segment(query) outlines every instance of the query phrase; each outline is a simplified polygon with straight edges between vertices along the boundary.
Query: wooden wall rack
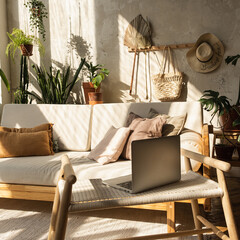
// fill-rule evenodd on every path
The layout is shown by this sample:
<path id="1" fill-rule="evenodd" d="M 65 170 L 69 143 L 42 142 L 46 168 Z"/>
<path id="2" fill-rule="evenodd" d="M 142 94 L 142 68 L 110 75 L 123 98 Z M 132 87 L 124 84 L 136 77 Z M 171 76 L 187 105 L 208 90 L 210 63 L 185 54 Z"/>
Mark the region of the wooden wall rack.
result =
<path id="1" fill-rule="evenodd" d="M 164 50 L 165 47 L 170 47 L 172 49 L 176 49 L 191 48 L 193 47 L 195 43 L 187 43 L 185 44 L 175 44 L 165 45 L 153 46 L 150 48 L 146 48 L 136 49 L 130 48 L 127 50 L 131 53 L 132 52 L 142 52 L 159 51 Z"/>

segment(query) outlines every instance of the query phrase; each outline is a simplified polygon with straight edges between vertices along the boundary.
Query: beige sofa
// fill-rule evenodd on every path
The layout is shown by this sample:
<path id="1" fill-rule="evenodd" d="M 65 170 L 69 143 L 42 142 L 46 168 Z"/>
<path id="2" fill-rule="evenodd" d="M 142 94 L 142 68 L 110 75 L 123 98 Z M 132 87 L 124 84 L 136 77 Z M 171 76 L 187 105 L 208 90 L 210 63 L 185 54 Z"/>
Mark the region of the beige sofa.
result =
<path id="1" fill-rule="evenodd" d="M 78 179 L 88 178 L 109 178 L 129 174 L 131 170 L 130 161 L 122 160 L 105 165 L 101 165 L 94 161 L 87 158 L 89 151 L 95 147 L 100 142 L 104 135 L 111 126 L 118 127 L 124 126 L 129 112 L 133 112 L 145 118 L 152 107 L 159 112 L 167 114 L 171 116 L 176 116 L 187 113 L 187 117 L 184 130 L 181 136 L 181 147 L 197 152 L 204 153 L 208 153 L 207 146 L 203 143 L 208 141 L 206 133 L 204 138 L 202 134 L 203 130 L 202 109 L 199 102 L 179 102 L 165 103 L 127 103 L 101 104 L 93 106 L 87 105 L 52 105 L 38 104 L 26 105 L 8 104 L 4 106 L 1 123 L 2 126 L 9 127 L 33 127 L 47 122 L 54 123 L 53 139 L 58 141 L 60 152 L 54 154 L 49 156 L 39 156 L 8 158 L 0 158 L 0 197 L 9 198 L 41 200 L 48 201 L 53 201 L 55 187 L 58 179 L 61 163 L 60 159 L 63 154 L 67 153 L 70 158 Z M 195 169 L 199 169 L 199 165 L 195 164 Z M 184 161 L 182 161 L 182 169 L 184 169 Z"/>

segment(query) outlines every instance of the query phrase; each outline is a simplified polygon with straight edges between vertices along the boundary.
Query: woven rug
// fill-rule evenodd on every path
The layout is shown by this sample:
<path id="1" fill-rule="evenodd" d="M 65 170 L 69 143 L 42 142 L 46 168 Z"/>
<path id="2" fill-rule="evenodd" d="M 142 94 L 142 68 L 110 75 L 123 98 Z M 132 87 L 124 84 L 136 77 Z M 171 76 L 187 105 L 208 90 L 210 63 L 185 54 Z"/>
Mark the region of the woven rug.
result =
<path id="1" fill-rule="evenodd" d="M 167 231 L 166 220 L 166 212 L 140 209 L 132 209 L 120 208 L 122 209 L 117 209 L 70 214 L 67 231 L 66 239 L 70 240 L 75 240 L 79 239 L 84 240 L 107 240 L 133 236 L 163 233 Z M 0 199 L 0 240 L 38 240 L 47 239 L 47 235 L 50 219 L 52 204 L 47 202 L 4 199 Z M 193 226 L 193 220 L 191 214 L 191 208 L 189 204 L 177 204 L 176 212 L 177 220 L 177 230 L 191 229 Z M 182 237 L 180 238 L 171 238 L 178 240 L 194 240 L 198 237 Z"/>

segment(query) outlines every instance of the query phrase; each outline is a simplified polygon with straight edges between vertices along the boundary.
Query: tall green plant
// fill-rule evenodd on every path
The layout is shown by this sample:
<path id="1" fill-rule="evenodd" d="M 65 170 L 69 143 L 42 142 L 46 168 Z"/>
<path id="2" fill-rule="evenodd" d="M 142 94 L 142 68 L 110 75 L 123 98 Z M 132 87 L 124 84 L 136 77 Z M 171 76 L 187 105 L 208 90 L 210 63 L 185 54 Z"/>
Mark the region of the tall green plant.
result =
<path id="1" fill-rule="evenodd" d="M 85 57 L 83 60 L 82 58 L 79 66 L 75 73 L 71 82 L 69 82 L 70 72 L 70 65 L 67 69 L 66 72 L 61 73 L 59 69 L 54 75 L 52 67 L 50 67 L 50 71 L 48 73 L 44 67 L 40 67 L 36 65 L 32 66 L 36 74 L 36 79 L 41 91 L 41 96 L 39 96 L 34 93 L 28 93 L 30 94 L 41 103 L 52 104 L 66 104 L 67 101 L 74 86 L 78 81 L 79 80 L 78 78 L 79 74 L 83 67 L 85 62 Z"/>
<path id="2" fill-rule="evenodd" d="M 28 88 L 29 86 L 29 75 L 28 70 L 27 57 L 25 56 L 21 56 L 20 69 L 20 81 L 19 86 L 15 93 L 14 92 L 15 103 L 23 104 L 27 104 L 32 102 L 31 101 L 29 98 Z"/>

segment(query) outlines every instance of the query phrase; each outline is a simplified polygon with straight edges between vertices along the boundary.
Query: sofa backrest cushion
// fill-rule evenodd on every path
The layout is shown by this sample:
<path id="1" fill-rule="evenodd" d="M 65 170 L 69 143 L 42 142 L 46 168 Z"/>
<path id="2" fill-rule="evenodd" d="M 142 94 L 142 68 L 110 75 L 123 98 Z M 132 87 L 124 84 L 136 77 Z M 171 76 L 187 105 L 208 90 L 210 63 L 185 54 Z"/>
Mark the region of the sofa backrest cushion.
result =
<path id="1" fill-rule="evenodd" d="M 71 105 L 37 104 L 5 104 L 3 111 L 1 125 L 5 127 L 10 127 L 25 128 L 34 127 L 41 124 L 46 123 L 53 123 L 53 139 L 58 141 L 59 149 L 60 150 L 88 151 L 90 148 L 90 137 L 91 115 L 91 109 L 92 109 L 90 105 Z"/>
<path id="2" fill-rule="evenodd" d="M 164 102 L 142 103 L 122 103 L 104 104 L 94 105 L 93 108 L 92 127 L 91 148 L 93 149 L 102 139 L 111 126 L 113 126 L 117 128 L 126 126 L 126 121 L 130 112 L 137 114 L 142 117 L 147 117 L 150 110 L 152 108 L 159 112 L 159 113 L 166 114 L 170 116 L 177 116 L 187 114 L 187 120 L 186 118 L 185 128 L 198 133 L 201 134 L 202 124 L 203 124 L 202 109 L 200 102 L 192 101 L 194 102 Z"/>

